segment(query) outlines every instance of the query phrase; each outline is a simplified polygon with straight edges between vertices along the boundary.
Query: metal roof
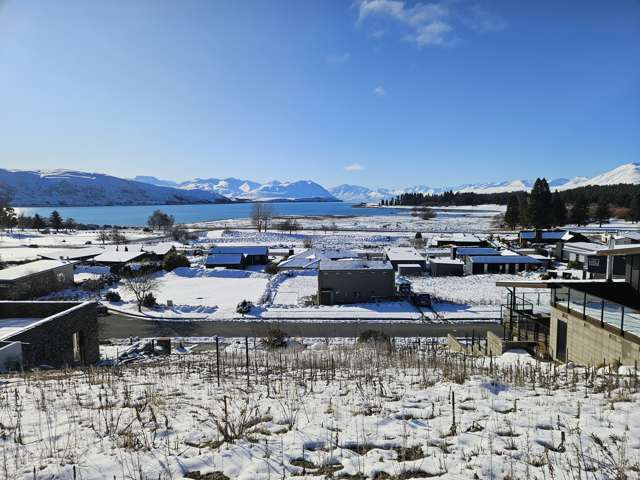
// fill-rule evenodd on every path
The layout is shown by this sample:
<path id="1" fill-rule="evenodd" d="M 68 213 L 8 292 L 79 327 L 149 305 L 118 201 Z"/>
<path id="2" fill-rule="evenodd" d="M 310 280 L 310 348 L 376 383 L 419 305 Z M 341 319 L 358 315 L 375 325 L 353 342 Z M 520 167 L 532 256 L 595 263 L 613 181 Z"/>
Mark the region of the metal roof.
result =
<path id="1" fill-rule="evenodd" d="M 232 254 L 255 255 L 268 255 L 268 246 L 218 246 L 211 249 L 210 252 L 212 254 Z"/>
<path id="2" fill-rule="evenodd" d="M 539 233 L 541 239 L 546 240 L 561 240 L 565 234 L 570 232 L 563 230 L 556 230 L 552 231 L 544 230 L 540 230 Z M 536 240 L 536 231 L 521 231 L 519 236 L 523 239 L 528 240 Z"/>
<path id="3" fill-rule="evenodd" d="M 41 253 L 39 256 L 46 259 L 57 260 L 71 260 L 89 258 L 97 256 L 104 253 L 104 249 L 96 247 L 90 247 L 88 248 L 77 248 L 73 249 L 57 250 L 47 253 Z"/>
<path id="4" fill-rule="evenodd" d="M 425 258 L 419 254 L 415 248 L 409 247 L 402 248 L 400 247 L 388 247 L 384 249 L 386 255 L 389 260 L 394 261 L 403 261 L 420 262 L 424 262 Z"/>
<path id="5" fill-rule="evenodd" d="M 244 255 L 240 254 L 210 254 L 205 261 L 205 265 L 242 265 L 243 261 Z"/>
<path id="6" fill-rule="evenodd" d="M 497 249 L 489 247 L 458 247 L 454 250 L 456 251 L 456 256 L 485 256 L 500 255 L 500 253 Z"/>
<path id="7" fill-rule="evenodd" d="M 99 263 L 125 263 L 136 259 L 145 255 L 147 252 L 139 250 L 125 250 L 121 246 L 121 249 L 117 250 L 109 250 L 100 255 L 96 256 L 93 260 Z"/>
<path id="8" fill-rule="evenodd" d="M 511 256 L 513 255 L 503 256 L 498 255 L 496 256 L 469 256 L 470 260 L 474 263 L 493 264 L 541 264 L 542 262 L 538 260 L 528 256 Z"/>

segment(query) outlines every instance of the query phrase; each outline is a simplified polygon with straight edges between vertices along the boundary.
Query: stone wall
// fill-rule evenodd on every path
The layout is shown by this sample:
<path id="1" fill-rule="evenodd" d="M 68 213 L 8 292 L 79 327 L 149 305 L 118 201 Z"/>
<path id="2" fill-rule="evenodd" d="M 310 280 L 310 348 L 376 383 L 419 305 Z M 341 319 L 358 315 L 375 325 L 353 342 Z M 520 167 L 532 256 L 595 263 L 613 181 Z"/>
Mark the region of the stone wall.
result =
<path id="1" fill-rule="evenodd" d="M 7 340 L 22 342 L 24 369 L 43 364 L 59 367 L 95 364 L 99 359 L 98 336 L 98 327 L 95 303 L 71 304 L 67 302 L 14 302 L 0 302 L 0 322 L 2 317 L 47 317 L 37 313 L 66 306 L 67 308 L 60 312 L 54 312 L 51 319 L 24 332 L 11 337 Z M 79 362 L 74 359 L 73 338 L 74 332 L 79 332 L 82 357 Z M 14 313 L 10 313 L 12 308 L 16 308 Z"/>

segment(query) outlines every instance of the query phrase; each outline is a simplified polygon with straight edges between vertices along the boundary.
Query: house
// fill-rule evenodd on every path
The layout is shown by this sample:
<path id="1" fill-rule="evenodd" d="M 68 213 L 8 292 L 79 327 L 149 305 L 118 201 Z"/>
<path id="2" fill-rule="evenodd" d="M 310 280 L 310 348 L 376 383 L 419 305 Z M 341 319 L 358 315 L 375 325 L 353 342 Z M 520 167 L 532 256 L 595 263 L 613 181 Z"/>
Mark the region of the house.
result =
<path id="1" fill-rule="evenodd" d="M 212 248 L 209 253 L 213 255 L 225 254 L 238 255 L 238 254 L 244 256 L 244 265 L 266 265 L 269 261 L 269 249 L 265 246 L 221 246 Z"/>
<path id="2" fill-rule="evenodd" d="M 431 258 L 429 261 L 429 265 L 431 276 L 435 277 L 446 276 L 462 276 L 464 272 L 464 263 L 461 259 L 441 258 Z"/>
<path id="3" fill-rule="evenodd" d="M 139 250 L 146 252 L 146 258 L 153 261 L 157 261 L 162 262 L 169 253 L 170 252 L 175 250 L 175 246 L 172 242 L 163 243 L 148 245 L 141 245 Z"/>
<path id="4" fill-rule="evenodd" d="M 31 302 L 0 301 L 0 371 L 19 369 L 26 369 L 42 365 L 58 367 L 91 365 L 99 361 L 98 332 L 96 304 L 91 302 Z"/>
<path id="5" fill-rule="evenodd" d="M 555 258 L 567 262 L 575 262 L 581 265 L 586 264 L 587 257 L 596 255 L 599 250 L 607 249 L 606 245 L 589 242 L 575 242 L 569 243 L 559 242 L 554 248 L 552 253 Z"/>
<path id="6" fill-rule="evenodd" d="M 0 271 L 0 300 L 24 300 L 44 295 L 73 286 L 74 278 L 74 262 L 55 260 L 39 260 L 32 262 L 7 268 Z"/>
<path id="7" fill-rule="evenodd" d="M 411 247 L 401 248 L 403 247 L 388 247 L 384 249 L 385 258 L 393 265 L 394 270 L 398 271 L 400 266 L 406 266 L 411 265 L 412 267 L 408 269 L 416 271 L 416 266 L 424 272 L 426 269 L 426 259 L 421 255 L 418 252 L 415 248 Z M 406 267 L 404 270 L 407 271 Z"/>
<path id="8" fill-rule="evenodd" d="M 487 256 L 502 255 L 498 249 L 491 247 L 464 247 L 452 246 L 450 250 L 450 258 L 455 259 L 459 258 L 464 260 L 467 256 L 478 256 L 480 255 Z"/>
<path id="9" fill-rule="evenodd" d="M 395 273 L 391 262 L 363 260 L 322 260 L 319 265 L 318 272 L 318 303 L 322 305 L 344 304 L 375 301 L 394 297 L 395 289 Z"/>
<path id="10" fill-rule="evenodd" d="M 75 248 L 63 250 L 58 250 L 47 253 L 40 253 L 39 256 L 43 259 L 55 260 L 86 261 L 92 259 L 106 251 L 102 248 L 96 247 L 89 247 L 85 248 Z"/>
<path id="11" fill-rule="evenodd" d="M 525 230 L 518 233 L 518 239 L 520 246 L 525 247 L 532 245 L 555 245 L 561 242 L 565 243 L 580 242 L 589 242 L 589 239 L 581 233 L 566 231 L 568 230 Z"/>
<path id="12" fill-rule="evenodd" d="M 464 268 L 465 274 L 497 274 L 501 273 L 512 274 L 525 270 L 537 269 L 542 266 L 542 262 L 529 256 L 517 255 L 506 255 L 486 255 L 470 256 L 466 257 Z"/>
<path id="13" fill-rule="evenodd" d="M 278 270 L 284 271 L 287 270 L 317 270 L 321 260 L 335 260 L 356 259 L 360 257 L 357 252 L 349 250 L 337 250 L 310 248 L 288 258 L 282 261 L 278 265 Z"/>
<path id="14" fill-rule="evenodd" d="M 99 265 L 108 266 L 113 270 L 117 270 L 133 262 L 140 261 L 147 257 L 147 252 L 138 248 L 130 248 L 127 246 L 120 246 L 115 249 L 108 249 L 103 253 L 93 258 L 92 262 Z"/>
<path id="15" fill-rule="evenodd" d="M 497 282 L 498 286 L 508 287 L 509 300 L 502 310 L 506 313 L 504 323 L 508 338 L 519 331 L 532 331 L 522 325 L 541 320 L 548 323 L 548 327 L 543 336 L 548 355 L 553 360 L 594 366 L 620 363 L 624 365 L 633 365 L 640 361 L 640 244 L 610 245 L 597 252 L 597 256 L 607 259 L 604 279 Z M 547 313 L 533 311 L 531 302 L 517 299 L 516 289 L 546 288 L 550 293 L 550 307 Z M 614 257 L 623 258 L 625 265 L 625 279 L 613 280 Z"/>
<path id="16" fill-rule="evenodd" d="M 435 237 L 431 242 L 431 246 L 440 247 L 450 246 L 454 245 L 459 246 L 471 246 L 482 247 L 490 245 L 486 240 L 482 239 L 475 234 L 461 233 L 456 233 L 448 236 Z"/>
<path id="17" fill-rule="evenodd" d="M 245 269 L 245 259 L 244 255 L 240 254 L 210 254 L 205 261 L 205 268 L 218 268 Z"/>

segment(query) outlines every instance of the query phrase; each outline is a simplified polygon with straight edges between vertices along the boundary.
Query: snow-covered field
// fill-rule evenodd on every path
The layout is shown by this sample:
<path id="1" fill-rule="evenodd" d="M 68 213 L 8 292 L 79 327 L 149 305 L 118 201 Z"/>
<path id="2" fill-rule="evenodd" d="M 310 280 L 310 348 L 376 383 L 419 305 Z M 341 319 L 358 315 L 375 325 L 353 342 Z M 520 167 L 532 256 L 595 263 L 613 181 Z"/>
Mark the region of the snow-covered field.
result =
<path id="1" fill-rule="evenodd" d="M 637 417 L 638 377 L 537 363 L 524 353 L 509 353 L 492 361 L 446 354 L 425 341 L 393 350 L 339 345 L 327 350 L 320 345 L 301 353 L 251 351 L 247 369 L 242 348 L 222 349 L 218 385 L 215 353 L 186 355 L 98 370 L 32 373 L 1 377 L 0 390 L 0 477 L 10 479 L 168 479 L 191 478 L 253 480 L 291 478 L 311 479 L 338 478 L 392 480 L 434 477 L 445 480 L 476 479 L 635 479 L 640 471 L 640 424 Z"/>
<path id="2" fill-rule="evenodd" d="M 499 305 L 505 302 L 506 288 L 496 286 L 497 281 L 523 281 L 522 275 L 494 274 L 487 274 L 485 275 L 475 275 L 459 277 L 433 277 L 429 276 L 417 277 L 407 277 L 411 282 L 414 291 L 429 293 L 438 300 L 460 304 L 479 305 Z M 548 304 L 549 300 L 548 290 L 526 289 L 527 300 L 535 304 Z M 540 293 L 540 300 L 537 299 Z"/>

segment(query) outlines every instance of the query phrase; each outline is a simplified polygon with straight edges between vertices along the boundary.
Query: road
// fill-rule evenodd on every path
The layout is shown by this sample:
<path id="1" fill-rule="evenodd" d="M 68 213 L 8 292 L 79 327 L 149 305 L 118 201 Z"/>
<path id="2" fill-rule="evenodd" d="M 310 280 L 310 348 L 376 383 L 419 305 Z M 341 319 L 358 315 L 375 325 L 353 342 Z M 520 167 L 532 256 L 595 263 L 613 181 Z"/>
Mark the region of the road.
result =
<path id="1" fill-rule="evenodd" d="M 145 337 L 209 337 L 218 335 L 223 337 L 262 336 L 271 328 L 277 327 L 292 336 L 301 337 L 356 337 L 365 330 L 378 330 L 394 337 L 443 337 L 450 333 L 457 336 L 485 336 L 488 330 L 502 336 L 502 326 L 493 322 L 445 323 L 439 324 L 417 321 L 413 322 L 347 321 L 267 321 L 200 321 L 192 322 L 182 321 L 176 322 L 141 319 L 112 314 L 99 319 L 99 336 L 101 340 L 116 338 L 127 338 L 132 336 Z"/>

